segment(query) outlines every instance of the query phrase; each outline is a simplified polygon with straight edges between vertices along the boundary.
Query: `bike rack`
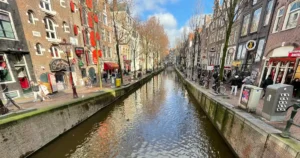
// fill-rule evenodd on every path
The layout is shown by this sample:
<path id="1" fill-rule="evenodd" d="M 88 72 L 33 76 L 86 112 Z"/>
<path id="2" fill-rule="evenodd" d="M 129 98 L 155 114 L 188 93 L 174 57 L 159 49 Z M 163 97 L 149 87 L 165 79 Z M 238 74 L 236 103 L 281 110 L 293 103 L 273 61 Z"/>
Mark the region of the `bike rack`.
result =
<path id="1" fill-rule="evenodd" d="M 299 108 L 300 110 L 300 104 L 293 104 L 293 105 L 287 108 L 288 111 L 288 109 L 293 107 L 293 111 L 292 111 L 290 119 L 288 120 L 285 128 L 283 131 L 280 135 L 285 138 L 289 138 L 290 136 L 290 129 L 292 125 L 297 126 L 295 127 L 300 127 L 300 125 L 298 125 L 293 122 L 294 118 L 296 115 L 298 111 Z"/>

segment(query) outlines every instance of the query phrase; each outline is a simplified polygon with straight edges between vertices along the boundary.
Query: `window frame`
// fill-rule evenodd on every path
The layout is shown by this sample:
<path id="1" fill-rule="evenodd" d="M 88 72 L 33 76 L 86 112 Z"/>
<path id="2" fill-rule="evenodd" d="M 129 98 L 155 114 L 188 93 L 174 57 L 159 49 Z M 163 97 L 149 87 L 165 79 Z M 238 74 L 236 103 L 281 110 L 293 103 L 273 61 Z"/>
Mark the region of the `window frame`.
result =
<path id="1" fill-rule="evenodd" d="M 267 4 L 266 12 L 263 26 L 265 26 L 269 25 L 270 21 L 272 14 L 271 16 L 274 3 L 274 0 L 269 0 Z"/>
<path id="2" fill-rule="evenodd" d="M 258 40 L 257 48 L 254 61 L 256 63 L 261 61 L 262 59 L 263 53 L 264 55 L 264 48 L 266 44 L 266 39 L 264 38 L 262 38 Z M 260 50 L 260 55 L 259 60 L 257 60 L 258 55 L 258 51 Z M 262 42 L 263 40 L 262 47 L 261 44 L 261 40 Z M 261 49 L 260 49 L 260 45 L 261 47 Z"/>
<path id="3" fill-rule="evenodd" d="M 250 33 L 254 33 L 258 31 L 259 23 L 261 18 L 262 8 L 261 6 L 260 8 L 256 9 L 253 13 L 251 24 L 250 29 Z M 252 30 L 254 22 L 256 22 L 257 25 L 256 30 Z M 258 17 L 256 17 L 256 12 L 259 11 L 260 10 Z M 253 21 L 256 19 L 254 18 L 258 18 L 257 21 Z"/>
<path id="4" fill-rule="evenodd" d="M 31 24 L 35 24 L 35 20 L 34 13 L 32 10 L 28 10 L 27 12 L 28 18 L 28 22 Z M 31 20 L 32 20 L 32 21 L 31 22 Z"/>
<path id="5" fill-rule="evenodd" d="M 108 25 L 107 16 L 104 12 L 103 14 L 103 23 L 104 25 Z"/>
<path id="6" fill-rule="evenodd" d="M 55 29 L 56 26 L 54 22 L 51 18 L 47 17 L 44 18 L 45 27 L 46 35 L 46 39 L 57 39 L 56 28 Z M 51 33 L 49 34 L 53 33 L 54 34 L 54 38 L 50 37 L 51 38 L 47 37 L 47 33 Z M 51 28 L 49 24 L 51 24 L 49 22 L 53 23 L 52 24 L 53 30 L 49 29 Z"/>
<path id="7" fill-rule="evenodd" d="M 252 1 L 252 5 L 258 4 L 257 3 L 257 1 L 259 0 L 254 0 Z"/>
<path id="8" fill-rule="evenodd" d="M 64 8 L 66 8 L 66 0 L 60 0 L 60 6 Z"/>
<path id="9" fill-rule="evenodd" d="M 56 59 L 61 58 L 60 51 L 58 47 L 57 46 L 53 46 L 53 44 L 50 48 L 50 54 L 53 59 Z M 55 52 L 52 52 L 53 51 L 55 50 L 53 49 L 57 49 L 58 56 L 56 56 Z M 53 53 L 53 55 L 51 54 Z"/>
<path id="10" fill-rule="evenodd" d="M 299 4 L 299 8 L 298 8 L 295 10 L 291 11 L 291 9 L 294 4 L 299 3 L 300 3 L 300 0 L 297 0 L 289 4 L 288 8 L 286 12 L 286 16 L 285 14 L 283 29 L 281 30 L 286 30 L 295 28 L 297 27 L 300 15 L 300 4 Z M 296 25 L 293 27 L 288 27 L 288 25 L 291 14 L 293 14 L 294 13 L 298 13 L 298 16 L 296 21 Z"/>
<path id="11" fill-rule="evenodd" d="M 67 22 L 63 21 L 63 29 L 65 33 L 70 33 L 70 27 Z"/>
<path id="12" fill-rule="evenodd" d="M 14 38 L 0 37 L 0 39 L 11 40 L 16 40 L 14 41 L 18 40 L 18 38 L 17 34 L 13 20 L 13 19 L 10 12 L 3 10 L 0 9 L 0 14 L 4 14 L 7 15 L 10 21 L 9 20 L 11 27 L 11 28 L 13 32 Z M 1 23 L 2 23 L 0 19 L 0 26 L 1 28 Z"/>
<path id="13" fill-rule="evenodd" d="M 2 82 L 0 81 L 1 84 L 12 83 L 16 82 L 15 78 L 12 72 L 11 65 L 10 67 L 10 62 L 6 61 L 8 62 L 6 62 L 9 73 L 11 77 L 11 81 Z M 2 56 L 3 56 L 5 62 L 7 59 L 7 54 L 0 54 Z"/>
<path id="14" fill-rule="evenodd" d="M 36 51 L 36 55 L 40 56 L 44 55 L 44 49 L 42 47 L 41 43 L 36 43 L 35 47 Z M 39 51 L 37 50 L 40 50 L 40 54 L 38 53 Z"/>
<path id="15" fill-rule="evenodd" d="M 248 14 L 244 16 L 242 25 L 241 29 L 241 33 L 240 36 L 247 36 L 248 34 L 249 27 L 250 21 L 250 15 L 252 14 Z M 245 34 L 243 34 L 244 26 L 245 25 Z M 245 24 L 246 21 L 246 16 L 247 18 L 247 24 Z"/>
<path id="16" fill-rule="evenodd" d="M 51 11 L 49 12 L 53 11 L 52 8 L 51 4 L 51 0 L 40 0 L 40 8 L 44 9 L 42 10 Z M 49 5 L 49 9 L 48 10 L 45 6 L 45 4 L 48 4 Z M 42 6 L 42 4 L 43 4 L 43 5 Z"/>
<path id="17" fill-rule="evenodd" d="M 279 32 L 280 28 L 278 25 L 279 23 L 279 21 L 280 23 L 279 18 L 282 18 L 284 16 L 285 6 L 280 7 L 277 11 L 276 16 L 276 18 L 273 26 L 273 30 L 272 33 L 276 33 Z M 281 12 L 282 9 L 282 15 L 279 15 Z M 277 26 L 278 26 L 278 30 L 276 30 Z"/>

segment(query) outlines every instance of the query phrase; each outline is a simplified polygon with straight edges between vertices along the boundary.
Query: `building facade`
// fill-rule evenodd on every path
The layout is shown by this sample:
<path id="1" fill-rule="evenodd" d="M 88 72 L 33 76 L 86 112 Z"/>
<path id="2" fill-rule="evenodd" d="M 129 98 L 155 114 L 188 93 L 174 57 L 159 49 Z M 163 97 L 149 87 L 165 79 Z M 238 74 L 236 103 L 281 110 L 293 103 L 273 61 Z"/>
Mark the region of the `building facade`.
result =
<path id="1" fill-rule="evenodd" d="M 293 80 L 300 77 L 299 57 L 300 55 L 300 39 L 299 35 L 300 31 L 299 27 L 300 21 L 299 22 L 300 9 L 300 0 L 287 0 L 289 1 L 282 0 L 278 0 L 274 12 L 272 21 L 270 22 L 271 26 L 266 46 L 264 53 L 264 59 L 261 70 L 262 74 L 259 79 L 260 85 L 264 79 L 269 75 L 271 75 L 273 79 L 274 83 L 280 83 L 291 84 Z"/>
<path id="2" fill-rule="evenodd" d="M 1 0 L 0 3 L 0 37 L 0 80 L 1 98 L 6 98 L 5 93 L 11 97 L 15 98 L 26 95 L 31 93 L 32 91 L 30 87 L 30 81 L 35 79 L 32 61 L 30 56 L 32 51 L 28 49 L 24 34 L 24 31 L 20 15 L 19 11 L 17 9 L 16 1 Z"/>

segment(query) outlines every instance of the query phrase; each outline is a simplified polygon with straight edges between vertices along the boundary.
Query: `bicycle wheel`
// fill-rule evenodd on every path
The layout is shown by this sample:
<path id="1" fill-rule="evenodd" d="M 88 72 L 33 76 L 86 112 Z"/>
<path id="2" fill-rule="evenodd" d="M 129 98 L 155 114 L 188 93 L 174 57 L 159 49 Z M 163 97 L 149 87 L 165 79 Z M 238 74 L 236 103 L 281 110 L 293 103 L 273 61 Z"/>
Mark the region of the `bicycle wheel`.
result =
<path id="1" fill-rule="evenodd" d="M 225 94 L 226 90 L 227 89 L 223 86 L 219 86 L 221 87 L 218 87 L 217 92 L 220 94 Z"/>

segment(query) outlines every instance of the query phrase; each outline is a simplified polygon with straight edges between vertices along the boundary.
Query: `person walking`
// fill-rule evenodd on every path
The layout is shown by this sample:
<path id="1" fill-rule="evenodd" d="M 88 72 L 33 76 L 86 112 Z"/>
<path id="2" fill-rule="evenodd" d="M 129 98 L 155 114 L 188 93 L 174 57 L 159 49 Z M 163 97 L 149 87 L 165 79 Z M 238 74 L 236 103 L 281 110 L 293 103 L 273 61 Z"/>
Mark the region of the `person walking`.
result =
<path id="1" fill-rule="evenodd" d="M 264 80 L 262 86 L 264 94 L 263 95 L 262 97 L 263 99 L 266 93 L 266 89 L 268 86 L 273 84 L 272 75 L 270 75 L 267 77 L 268 78 Z"/>
<path id="2" fill-rule="evenodd" d="M 34 101 L 32 102 L 36 102 L 38 99 L 39 96 L 41 103 L 43 101 L 43 97 L 41 95 L 40 85 L 36 83 L 33 81 L 31 81 L 31 86 L 34 96 Z"/>
<path id="3" fill-rule="evenodd" d="M 252 85 L 253 83 L 253 79 L 252 81 L 251 76 L 247 76 L 242 82 L 243 84 L 248 85 Z"/>
<path id="4" fill-rule="evenodd" d="M 231 93 L 230 93 L 232 96 L 233 92 L 236 97 L 237 90 L 239 83 L 240 79 L 239 81 L 239 77 L 237 74 L 236 77 L 235 75 L 233 79 L 231 79 Z"/>

